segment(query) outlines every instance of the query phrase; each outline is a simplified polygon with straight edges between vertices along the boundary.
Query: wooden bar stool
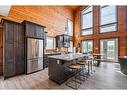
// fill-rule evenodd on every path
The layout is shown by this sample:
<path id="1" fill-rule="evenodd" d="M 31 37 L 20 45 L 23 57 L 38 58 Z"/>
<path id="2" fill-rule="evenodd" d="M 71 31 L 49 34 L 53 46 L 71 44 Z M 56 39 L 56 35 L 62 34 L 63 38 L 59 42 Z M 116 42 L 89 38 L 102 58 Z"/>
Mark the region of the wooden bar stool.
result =
<path id="1" fill-rule="evenodd" d="M 69 80 L 66 84 L 67 86 L 72 88 L 73 89 L 78 89 L 81 84 L 81 80 L 80 82 L 78 78 L 77 80 L 78 73 L 80 72 L 81 66 L 78 64 L 72 64 L 67 67 L 72 71 L 72 76 L 70 80 L 70 82 Z"/>

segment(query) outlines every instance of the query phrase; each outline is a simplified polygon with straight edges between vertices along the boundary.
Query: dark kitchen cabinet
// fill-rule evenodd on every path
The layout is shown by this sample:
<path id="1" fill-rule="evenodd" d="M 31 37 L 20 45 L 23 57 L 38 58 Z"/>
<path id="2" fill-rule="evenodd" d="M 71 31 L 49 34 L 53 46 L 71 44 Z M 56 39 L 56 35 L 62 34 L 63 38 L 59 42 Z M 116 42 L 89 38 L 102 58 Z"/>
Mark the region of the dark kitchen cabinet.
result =
<path id="1" fill-rule="evenodd" d="M 46 48 L 47 42 L 47 32 L 44 32 L 44 48 Z"/>
<path id="2" fill-rule="evenodd" d="M 46 54 L 44 54 L 44 68 L 47 68 L 48 66 L 48 55 Z"/>
<path id="3" fill-rule="evenodd" d="M 36 28 L 34 24 L 28 23 L 25 22 L 25 27 L 26 33 L 25 31 L 26 35 L 27 36 L 32 37 L 36 36 L 35 35 Z"/>
<path id="4" fill-rule="evenodd" d="M 15 75 L 15 63 L 14 50 L 14 45 L 13 44 L 5 43 L 4 48 L 5 48 L 4 51 L 4 58 L 3 56 L 4 60 L 4 78 L 10 77 Z"/>
<path id="5" fill-rule="evenodd" d="M 5 79 L 9 77 L 21 74 L 24 74 L 25 73 L 25 69 L 24 65 L 25 67 L 24 56 L 24 36 L 23 25 L 19 23 L 4 19 L 2 19 L 2 23 L 4 28 L 3 31 L 3 39 L 4 55 L 3 59 L 4 57 L 4 77 Z"/>
<path id="6" fill-rule="evenodd" d="M 40 39 L 44 39 L 44 30 L 45 26 L 43 26 L 36 24 L 32 22 L 27 21 L 23 21 L 24 28 L 25 32 L 25 36 L 28 37 L 36 38 Z"/>
<path id="7" fill-rule="evenodd" d="M 36 37 L 40 38 L 44 38 L 44 28 L 40 26 L 37 25 L 36 28 L 36 32 L 35 33 Z"/>
<path id="8" fill-rule="evenodd" d="M 56 47 L 60 48 L 63 47 L 63 36 L 62 35 L 58 35 L 57 37 L 56 35 Z"/>
<path id="9" fill-rule="evenodd" d="M 65 34 L 60 35 L 56 36 L 56 47 L 61 48 L 62 47 L 69 48 L 70 44 L 70 36 Z"/>
<path id="10" fill-rule="evenodd" d="M 50 53 L 48 54 L 44 54 L 44 68 L 47 68 L 49 63 L 49 60 L 48 56 L 59 55 L 62 53 Z"/>

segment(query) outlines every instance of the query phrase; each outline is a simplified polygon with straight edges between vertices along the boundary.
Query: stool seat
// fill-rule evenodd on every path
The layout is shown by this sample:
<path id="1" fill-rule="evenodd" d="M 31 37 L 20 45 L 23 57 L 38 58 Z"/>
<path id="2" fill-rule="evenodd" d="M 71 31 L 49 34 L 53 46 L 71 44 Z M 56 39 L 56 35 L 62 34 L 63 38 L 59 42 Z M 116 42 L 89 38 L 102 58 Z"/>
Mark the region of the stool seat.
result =
<path id="1" fill-rule="evenodd" d="M 72 64 L 68 66 L 70 69 L 80 69 L 80 65 L 78 64 Z"/>
<path id="2" fill-rule="evenodd" d="M 79 65 L 85 65 L 87 63 L 83 62 L 78 62 Z"/>
<path id="3" fill-rule="evenodd" d="M 78 62 L 85 62 L 85 60 L 81 60 Z"/>
<path id="4" fill-rule="evenodd" d="M 81 82 L 77 77 L 79 73 L 80 68 L 81 68 L 79 64 L 72 64 L 67 67 L 72 70 L 72 74 L 71 78 L 72 76 L 71 80 L 66 83 L 67 86 L 73 88 L 74 89 L 78 89 L 81 84 Z"/>
<path id="5" fill-rule="evenodd" d="M 101 61 L 103 59 L 94 59 L 94 61 Z"/>

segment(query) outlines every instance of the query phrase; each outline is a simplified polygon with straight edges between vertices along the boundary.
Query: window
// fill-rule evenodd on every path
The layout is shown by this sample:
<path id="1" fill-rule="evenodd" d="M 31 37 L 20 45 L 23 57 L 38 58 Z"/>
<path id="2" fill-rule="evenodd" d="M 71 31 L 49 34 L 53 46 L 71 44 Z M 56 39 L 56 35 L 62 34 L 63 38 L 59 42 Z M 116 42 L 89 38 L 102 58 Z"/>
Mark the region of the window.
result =
<path id="1" fill-rule="evenodd" d="M 100 13 L 101 13 L 100 20 L 100 32 L 102 33 L 107 32 L 111 32 L 116 31 L 117 27 L 117 23 L 116 25 L 117 19 L 117 14 L 116 16 L 117 12 L 116 14 L 117 10 L 116 6 L 101 6 Z"/>
<path id="2" fill-rule="evenodd" d="M 93 34 L 93 8 L 94 7 L 91 6 L 87 7 L 84 11 L 83 9 L 82 16 L 82 35 L 88 35 Z"/>
<path id="3" fill-rule="evenodd" d="M 73 22 L 72 21 L 68 19 L 67 24 L 67 33 L 69 36 L 73 36 Z"/>
<path id="4" fill-rule="evenodd" d="M 82 41 L 82 53 L 85 53 L 93 51 L 93 41 Z"/>
<path id="5" fill-rule="evenodd" d="M 55 49 L 55 38 L 51 37 L 48 36 L 47 38 L 47 42 L 46 49 Z"/>
<path id="6" fill-rule="evenodd" d="M 73 43 L 74 42 L 70 41 L 70 47 L 68 48 L 68 52 L 73 52 Z"/>

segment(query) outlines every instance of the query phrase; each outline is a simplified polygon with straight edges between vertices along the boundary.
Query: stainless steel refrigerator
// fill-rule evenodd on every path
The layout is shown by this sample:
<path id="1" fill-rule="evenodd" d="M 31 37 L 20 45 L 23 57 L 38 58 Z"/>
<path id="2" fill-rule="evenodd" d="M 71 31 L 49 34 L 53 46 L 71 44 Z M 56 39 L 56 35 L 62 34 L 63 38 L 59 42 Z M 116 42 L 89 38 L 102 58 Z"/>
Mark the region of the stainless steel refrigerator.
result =
<path id="1" fill-rule="evenodd" d="M 29 38 L 27 38 L 27 74 L 35 72 L 43 69 L 43 40 L 39 39 Z"/>

